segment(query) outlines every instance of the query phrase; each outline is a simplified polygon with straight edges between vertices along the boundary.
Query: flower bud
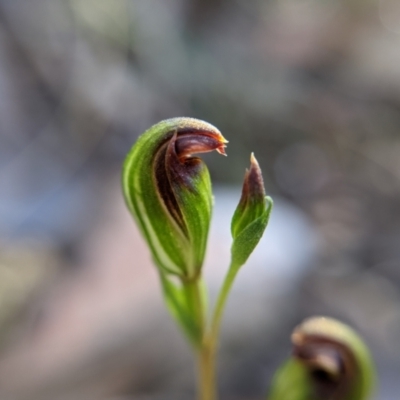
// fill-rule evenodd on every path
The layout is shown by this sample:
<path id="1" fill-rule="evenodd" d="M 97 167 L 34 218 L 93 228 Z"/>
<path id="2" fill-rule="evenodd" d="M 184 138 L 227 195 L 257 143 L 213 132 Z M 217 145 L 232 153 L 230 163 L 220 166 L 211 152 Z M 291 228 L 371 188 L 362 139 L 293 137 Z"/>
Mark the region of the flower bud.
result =
<path id="1" fill-rule="evenodd" d="M 251 154 L 250 163 L 250 169 L 246 171 L 243 185 L 241 198 L 233 216 L 231 224 L 231 231 L 234 241 L 232 247 L 232 263 L 239 266 L 244 264 L 257 245 L 263 234 L 268 223 L 273 204 L 272 199 L 264 194 L 265 192 L 261 170 L 257 161 L 253 154 Z"/>
<path id="2" fill-rule="evenodd" d="M 270 400 L 277 400 L 289 398 L 296 400 L 323 400 L 327 399 L 338 400 L 367 400 L 371 394 L 375 378 L 373 362 L 368 349 L 356 332 L 346 325 L 332 318 L 320 317 L 313 317 L 305 321 L 295 329 L 292 335 L 293 351 L 293 356 L 277 374 L 274 380 Z"/>
<path id="3" fill-rule="evenodd" d="M 200 272 L 204 257 L 211 215 L 212 202 L 211 185 L 208 170 L 202 160 L 192 155 L 215 150 L 221 154 L 225 154 L 224 148 L 227 142 L 215 127 L 203 121 L 190 118 L 175 118 L 163 121 L 153 126 L 140 137 L 127 156 L 123 168 L 123 189 L 126 202 L 147 241 L 156 264 L 163 272 L 176 275 L 185 280 L 195 279 Z"/>

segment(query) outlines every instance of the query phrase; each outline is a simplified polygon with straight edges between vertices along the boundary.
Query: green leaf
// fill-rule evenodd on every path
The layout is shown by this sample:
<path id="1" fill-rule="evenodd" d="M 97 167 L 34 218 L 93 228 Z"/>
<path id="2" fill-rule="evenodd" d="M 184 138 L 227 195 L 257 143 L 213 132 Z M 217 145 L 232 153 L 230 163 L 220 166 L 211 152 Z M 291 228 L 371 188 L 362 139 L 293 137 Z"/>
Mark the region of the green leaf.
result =
<path id="1" fill-rule="evenodd" d="M 244 265 L 262 237 L 265 230 L 268 224 L 269 219 L 273 204 L 271 197 L 266 197 L 266 208 L 261 216 L 254 220 L 243 229 L 236 237 L 233 242 L 231 250 L 232 264 L 238 268 L 243 265 Z"/>
<path id="2" fill-rule="evenodd" d="M 232 260 L 232 267 L 237 268 L 243 265 L 254 250 L 262 236 L 268 223 L 273 204 L 272 198 L 265 196 L 265 192 L 261 170 L 253 154 L 252 153 L 250 169 L 246 171 L 243 186 L 241 198 L 233 216 L 231 224 L 231 230 L 234 241 L 231 248 Z"/>
<path id="3" fill-rule="evenodd" d="M 186 281 L 194 280 L 200 273 L 204 258 L 212 208 L 211 182 L 207 168 L 203 162 L 192 154 L 216 150 L 223 155 L 226 141 L 218 130 L 206 122 L 190 118 L 176 118 L 163 121 L 153 126 L 140 137 L 127 156 L 123 168 L 122 180 L 124 196 L 129 209 L 136 220 L 149 246 L 156 264 L 163 273 L 174 274 Z"/>
<path id="4" fill-rule="evenodd" d="M 312 381 L 308 372 L 300 362 L 296 359 L 290 359 L 278 370 L 274 378 L 273 385 L 269 395 L 266 399 L 270 400 L 317 400 L 314 395 Z"/>
<path id="5" fill-rule="evenodd" d="M 292 359 L 285 363 L 283 367 L 279 370 L 274 378 L 268 400 L 367 400 L 371 395 L 375 382 L 375 368 L 369 350 L 363 341 L 355 331 L 341 322 L 331 318 L 321 317 L 315 317 L 306 320 L 296 328 L 292 335 L 292 341 L 294 346 Z"/>
<path id="6" fill-rule="evenodd" d="M 197 347 L 201 344 L 202 334 L 202 328 L 201 324 L 202 316 L 198 316 L 199 309 L 196 303 L 198 299 L 193 299 L 197 294 L 192 295 L 194 287 L 190 286 L 183 286 L 175 283 L 165 274 L 160 273 L 160 276 L 165 300 L 168 308 L 171 314 L 178 323 L 189 340 L 193 345 Z"/>

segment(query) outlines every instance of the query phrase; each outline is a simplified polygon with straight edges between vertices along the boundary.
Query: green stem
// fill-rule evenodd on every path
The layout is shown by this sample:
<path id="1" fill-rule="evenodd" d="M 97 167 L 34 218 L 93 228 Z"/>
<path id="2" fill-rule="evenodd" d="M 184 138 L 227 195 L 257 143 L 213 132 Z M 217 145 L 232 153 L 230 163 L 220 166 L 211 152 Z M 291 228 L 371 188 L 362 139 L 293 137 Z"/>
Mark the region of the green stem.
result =
<path id="1" fill-rule="evenodd" d="M 238 271 L 239 271 L 239 266 L 231 264 L 228 271 L 219 294 L 213 314 L 209 332 L 209 340 L 213 342 L 217 343 L 223 313 L 226 303 L 229 294 Z"/>
<path id="2" fill-rule="evenodd" d="M 239 268 L 235 265 L 231 265 L 225 278 L 217 300 L 213 314 L 209 331 L 204 334 L 201 348 L 199 352 L 199 386 L 200 390 L 199 395 L 200 400 L 217 400 L 216 379 L 216 353 L 218 346 L 219 331 L 226 302 Z"/>
<path id="3" fill-rule="evenodd" d="M 217 396 L 215 370 L 215 349 L 211 347 L 211 343 L 207 341 L 203 341 L 202 346 L 198 354 L 199 366 L 199 387 L 198 396 L 199 400 L 216 400 Z"/>
<path id="4" fill-rule="evenodd" d="M 213 358 L 215 353 L 211 350 L 205 339 L 205 335 L 206 327 L 205 320 L 204 303 L 202 299 L 202 284 L 201 280 L 197 279 L 198 280 L 185 282 L 183 284 L 186 296 L 190 305 L 191 312 L 197 324 L 198 330 L 200 336 L 196 350 L 197 350 L 198 366 L 198 400 L 216 400 L 215 385 L 214 363 Z"/>
<path id="5" fill-rule="evenodd" d="M 204 304 L 202 294 L 202 281 L 199 279 L 194 279 L 196 280 L 183 282 L 183 286 L 188 303 L 190 308 L 190 312 L 192 315 L 196 325 L 196 330 L 199 336 L 197 343 L 198 348 L 201 348 L 202 340 L 204 335 L 205 327 L 205 319 Z"/>

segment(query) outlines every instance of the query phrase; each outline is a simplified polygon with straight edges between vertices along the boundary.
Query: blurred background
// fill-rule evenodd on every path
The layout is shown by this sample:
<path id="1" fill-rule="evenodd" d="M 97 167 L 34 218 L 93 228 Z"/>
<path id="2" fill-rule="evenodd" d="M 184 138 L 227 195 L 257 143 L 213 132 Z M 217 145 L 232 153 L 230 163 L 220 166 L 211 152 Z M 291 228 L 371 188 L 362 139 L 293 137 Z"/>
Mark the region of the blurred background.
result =
<path id="1" fill-rule="evenodd" d="M 215 187 L 215 210 L 205 271 L 211 295 L 215 295 L 228 264 L 230 240 L 229 226 L 251 150 L 262 166 L 267 190 L 277 204 L 265 237 L 251 259 L 239 275 L 224 320 L 220 358 L 220 389 L 223 400 L 263 399 L 274 370 L 290 353 L 290 332 L 306 316 L 322 314 L 339 318 L 355 327 L 367 341 L 376 360 L 380 382 L 375 399 L 397 399 L 400 388 L 400 140 L 400 1 L 388 0 L 0 0 L 0 396 L 2 400 L 88 400 L 184 400 L 194 398 L 194 363 L 189 349 L 169 317 L 162 302 L 158 280 L 147 249 L 123 203 L 120 187 L 121 162 L 140 133 L 159 120 L 176 116 L 193 116 L 215 124 L 229 141 L 227 159 L 216 154 L 205 155 Z"/>

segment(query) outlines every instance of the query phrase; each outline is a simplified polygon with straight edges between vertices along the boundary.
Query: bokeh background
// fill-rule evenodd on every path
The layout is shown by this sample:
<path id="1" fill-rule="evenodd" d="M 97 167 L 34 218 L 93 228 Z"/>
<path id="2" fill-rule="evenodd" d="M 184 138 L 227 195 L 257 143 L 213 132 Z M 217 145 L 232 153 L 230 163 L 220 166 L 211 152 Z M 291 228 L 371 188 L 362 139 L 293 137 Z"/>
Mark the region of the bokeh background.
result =
<path id="1" fill-rule="evenodd" d="M 216 205 L 205 272 L 211 295 L 215 295 L 229 260 L 229 221 L 240 194 L 240 185 L 253 150 L 263 170 L 266 187 L 276 204 L 268 231 L 248 265 L 239 274 L 224 320 L 220 358 L 220 389 L 223 400 L 263 399 L 274 370 L 290 353 L 290 331 L 306 316 L 322 314 L 340 318 L 358 329 L 370 346 L 377 364 L 380 383 L 375 399 L 399 399 L 400 356 L 400 1 L 388 0 L 0 0 L 0 398 L 5 400 L 44 399 L 180 400 L 194 399 L 194 366 L 190 351 L 166 312 L 149 253 L 123 203 L 120 187 L 120 171 L 123 158 L 140 133 L 161 119 L 177 116 L 193 116 L 215 124 L 229 141 L 228 159 L 214 154 L 206 156 L 215 187 Z"/>

